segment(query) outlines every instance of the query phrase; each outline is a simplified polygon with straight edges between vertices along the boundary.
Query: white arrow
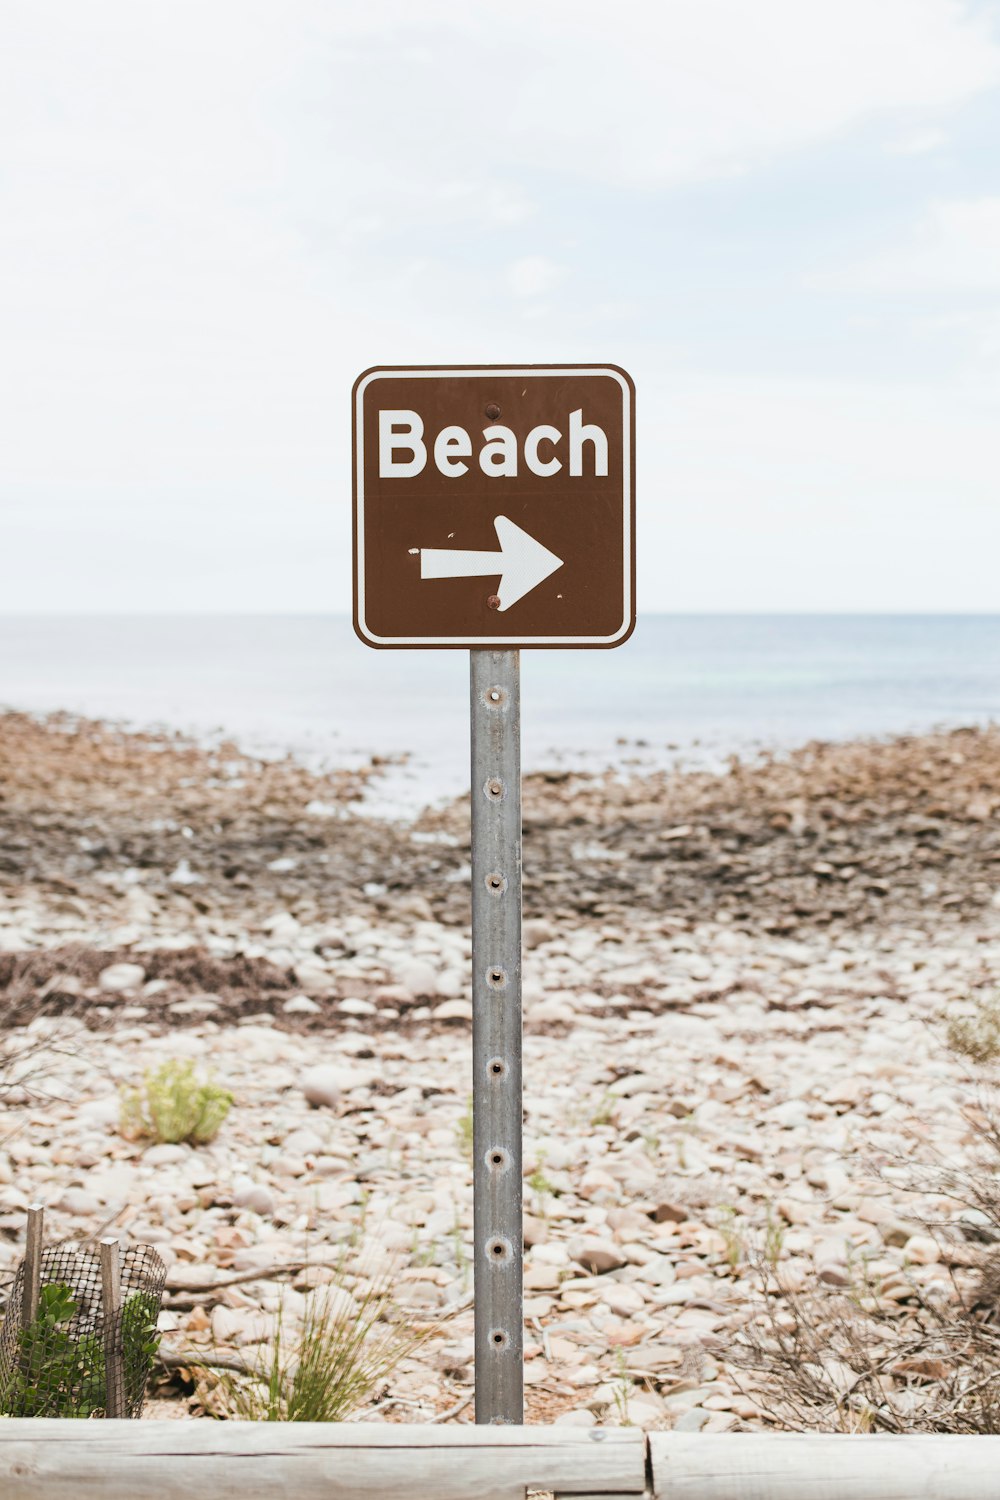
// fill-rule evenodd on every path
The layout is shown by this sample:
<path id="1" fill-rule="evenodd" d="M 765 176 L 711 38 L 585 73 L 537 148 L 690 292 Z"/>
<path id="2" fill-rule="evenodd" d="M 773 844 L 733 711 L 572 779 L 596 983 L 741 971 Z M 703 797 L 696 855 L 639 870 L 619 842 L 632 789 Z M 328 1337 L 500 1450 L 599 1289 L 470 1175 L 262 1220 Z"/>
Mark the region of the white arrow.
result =
<path id="1" fill-rule="evenodd" d="M 501 576 L 498 592 L 500 612 L 512 606 L 563 565 L 563 561 L 508 518 L 497 515 L 494 524 L 501 550 L 497 552 L 473 550 L 422 548 L 420 552 L 422 579 Z"/>

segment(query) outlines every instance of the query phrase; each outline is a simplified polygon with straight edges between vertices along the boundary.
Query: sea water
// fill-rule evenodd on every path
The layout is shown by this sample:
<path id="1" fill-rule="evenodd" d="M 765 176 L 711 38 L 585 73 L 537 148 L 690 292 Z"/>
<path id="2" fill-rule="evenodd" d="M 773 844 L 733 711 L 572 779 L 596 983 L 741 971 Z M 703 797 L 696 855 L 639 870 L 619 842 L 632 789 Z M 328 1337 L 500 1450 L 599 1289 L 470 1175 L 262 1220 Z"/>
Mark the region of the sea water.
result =
<path id="1" fill-rule="evenodd" d="M 1000 615 L 664 615 L 641 617 L 633 638 L 619 649 L 522 652 L 524 766 L 527 770 L 556 765 L 647 767 L 672 761 L 721 764 L 728 754 L 788 748 L 809 740 L 881 736 L 1000 719 Z M 357 765 L 373 754 L 397 759 L 373 792 L 373 806 L 399 812 L 414 811 L 428 799 L 461 792 L 468 783 L 468 658 L 463 651 L 374 651 L 359 642 L 343 616 L 51 616 L 0 616 L 0 706 L 41 712 L 62 709 L 142 727 L 168 725 L 203 737 L 226 734 L 265 754 L 292 752 L 330 764 Z"/>

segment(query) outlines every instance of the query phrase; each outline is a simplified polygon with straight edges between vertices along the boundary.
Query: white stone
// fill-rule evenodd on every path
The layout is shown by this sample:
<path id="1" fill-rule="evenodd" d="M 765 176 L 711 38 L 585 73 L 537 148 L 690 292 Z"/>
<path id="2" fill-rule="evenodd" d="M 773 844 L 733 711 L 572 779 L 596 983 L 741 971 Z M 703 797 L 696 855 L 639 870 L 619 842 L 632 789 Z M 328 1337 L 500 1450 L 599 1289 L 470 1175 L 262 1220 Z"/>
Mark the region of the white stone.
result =
<path id="1" fill-rule="evenodd" d="M 236 1177 L 233 1186 L 233 1204 L 239 1208 L 246 1208 L 262 1216 L 272 1216 L 275 1210 L 276 1202 L 274 1195 L 266 1185 L 254 1183 L 252 1179 L 245 1177 Z"/>
<path id="2" fill-rule="evenodd" d="M 917 1234 L 911 1236 L 903 1246 L 903 1255 L 906 1260 L 914 1264 L 927 1265 L 936 1264 L 941 1258 L 940 1247 L 931 1236 Z"/>
<path id="3" fill-rule="evenodd" d="M 282 1006 L 283 1013 L 287 1014 L 314 1015 L 322 1012 L 322 1007 L 308 996 L 304 994 L 298 994 L 285 1001 Z"/>
<path id="4" fill-rule="evenodd" d="M 116 993 L 137 989 L 142 985 L 145 979 L 145 970 L 140 964 L 121 962 L 110 966 L 101 971 L 98 980 L 99 987 L 106 993 Z"/>
<path id="5" fill-rule="evenodd" d="M 306 1070 L 302 1077 L 302 1089 L 308 1103 L 316 1107 L 336 1107 L 345 1086 L 345 1070 L 329 1064 L 318 1064 Z"/>
<path id="6" fill-rule="evenodd" d="M 454 1020 L 471 1021 L 473 1012 L 471 1002 L 463 999 L 448 999 L 434 1007 L 432 1014 L 435 1020 L 443 1021 Z"/>

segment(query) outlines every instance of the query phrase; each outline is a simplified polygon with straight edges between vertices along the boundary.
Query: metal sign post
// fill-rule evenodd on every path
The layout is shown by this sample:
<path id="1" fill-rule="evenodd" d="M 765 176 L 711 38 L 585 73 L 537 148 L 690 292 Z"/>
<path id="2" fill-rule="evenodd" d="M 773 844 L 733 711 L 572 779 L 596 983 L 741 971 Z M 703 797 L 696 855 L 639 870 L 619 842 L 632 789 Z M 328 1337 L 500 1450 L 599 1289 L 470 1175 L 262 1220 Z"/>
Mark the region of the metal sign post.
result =
<path id="1" fill-rule="evenodd" d="M 519 648 L 615 648 L 629 637 L 635 622 L 635 392 L 629 374 L 615 365 L 455 366 L 373 367 L 358 378 L 353 391 L 354 625 L 364 644 L 380 649 L 470 649 L 471 661 L 473 1057 L 476 1422 L 520 1424 L 523 1420 L 523 1283 L 521 981 L 521 822 Z"/>
<path id="2" fill-rule="evenodd" d="M 522 1423 L 523 1415 L 522 1054 L 521 987 L 521 825 L 519 653 L 515 651 L 470 651 L 471 716 L 474 1203 L 475 1411 L 477 1423 Z"/>

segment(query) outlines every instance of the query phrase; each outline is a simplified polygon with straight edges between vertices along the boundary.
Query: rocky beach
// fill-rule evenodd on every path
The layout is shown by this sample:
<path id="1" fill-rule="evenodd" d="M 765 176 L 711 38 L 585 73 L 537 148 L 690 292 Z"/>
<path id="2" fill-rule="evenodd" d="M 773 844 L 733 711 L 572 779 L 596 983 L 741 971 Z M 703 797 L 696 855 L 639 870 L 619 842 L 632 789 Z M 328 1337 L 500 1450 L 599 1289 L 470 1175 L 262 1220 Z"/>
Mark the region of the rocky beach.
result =
<path id="1" fill-rule="evenodd" d="M 767 1402 L 733 1349 L 760 1296 L 759 1256 L 792 1288 L 847 1287 L 860 1260 L 877 1299 L 904 1318 L 913 1299 L 947 1295 L 974 1263 L 968 1236 L 947 1232 L 969 1211 L 931 1186 L 915 1194 L 908 1162 L 971 1163 L 979 1147 L 968 1062 L 945 1045 L 947 1022 L 995 996 L 1000 978 L 1000 728 L 978 728 L 883 741 L 811 744 L 789 755 L 733 759 L 725 771 L 527 775 L 524 786 L 526 1386 L 528 1419 L 719 1431 L 768 1421 Z M 406 823 L 371 817 L 364 808 L 382 767 L 329 771 L 71 717 L 4 714 L 0 729 L 0 1271 L 21 1255 L 27 1204 L 44 1200 L 51 1235 L 84 1238 L 100 1231 L 154 1245 L 169 1267 L 162 1346 L 175 1367 L 157 1379 L 148 1410 L 181 1416 L 212 1410 L 212 1391 L 191 1371 L 210 1352 L 249 1358 L 272 1338 L 277 1307 L 294 1319 L 312 1289 L 335 1275 L 346 1306 L 377 1278 L 391 1275 L 395 1302 L 427 1336 L 357 1415 L 360 1420 L 471 1420 L 472 1305 L 468 805 L 463 795 Z M 235 1096 L 231 1113 L 208 1145 L 141 1144 L 119 1133 L 120 1093 L 167 1058 L 191 1059 Z"/>

